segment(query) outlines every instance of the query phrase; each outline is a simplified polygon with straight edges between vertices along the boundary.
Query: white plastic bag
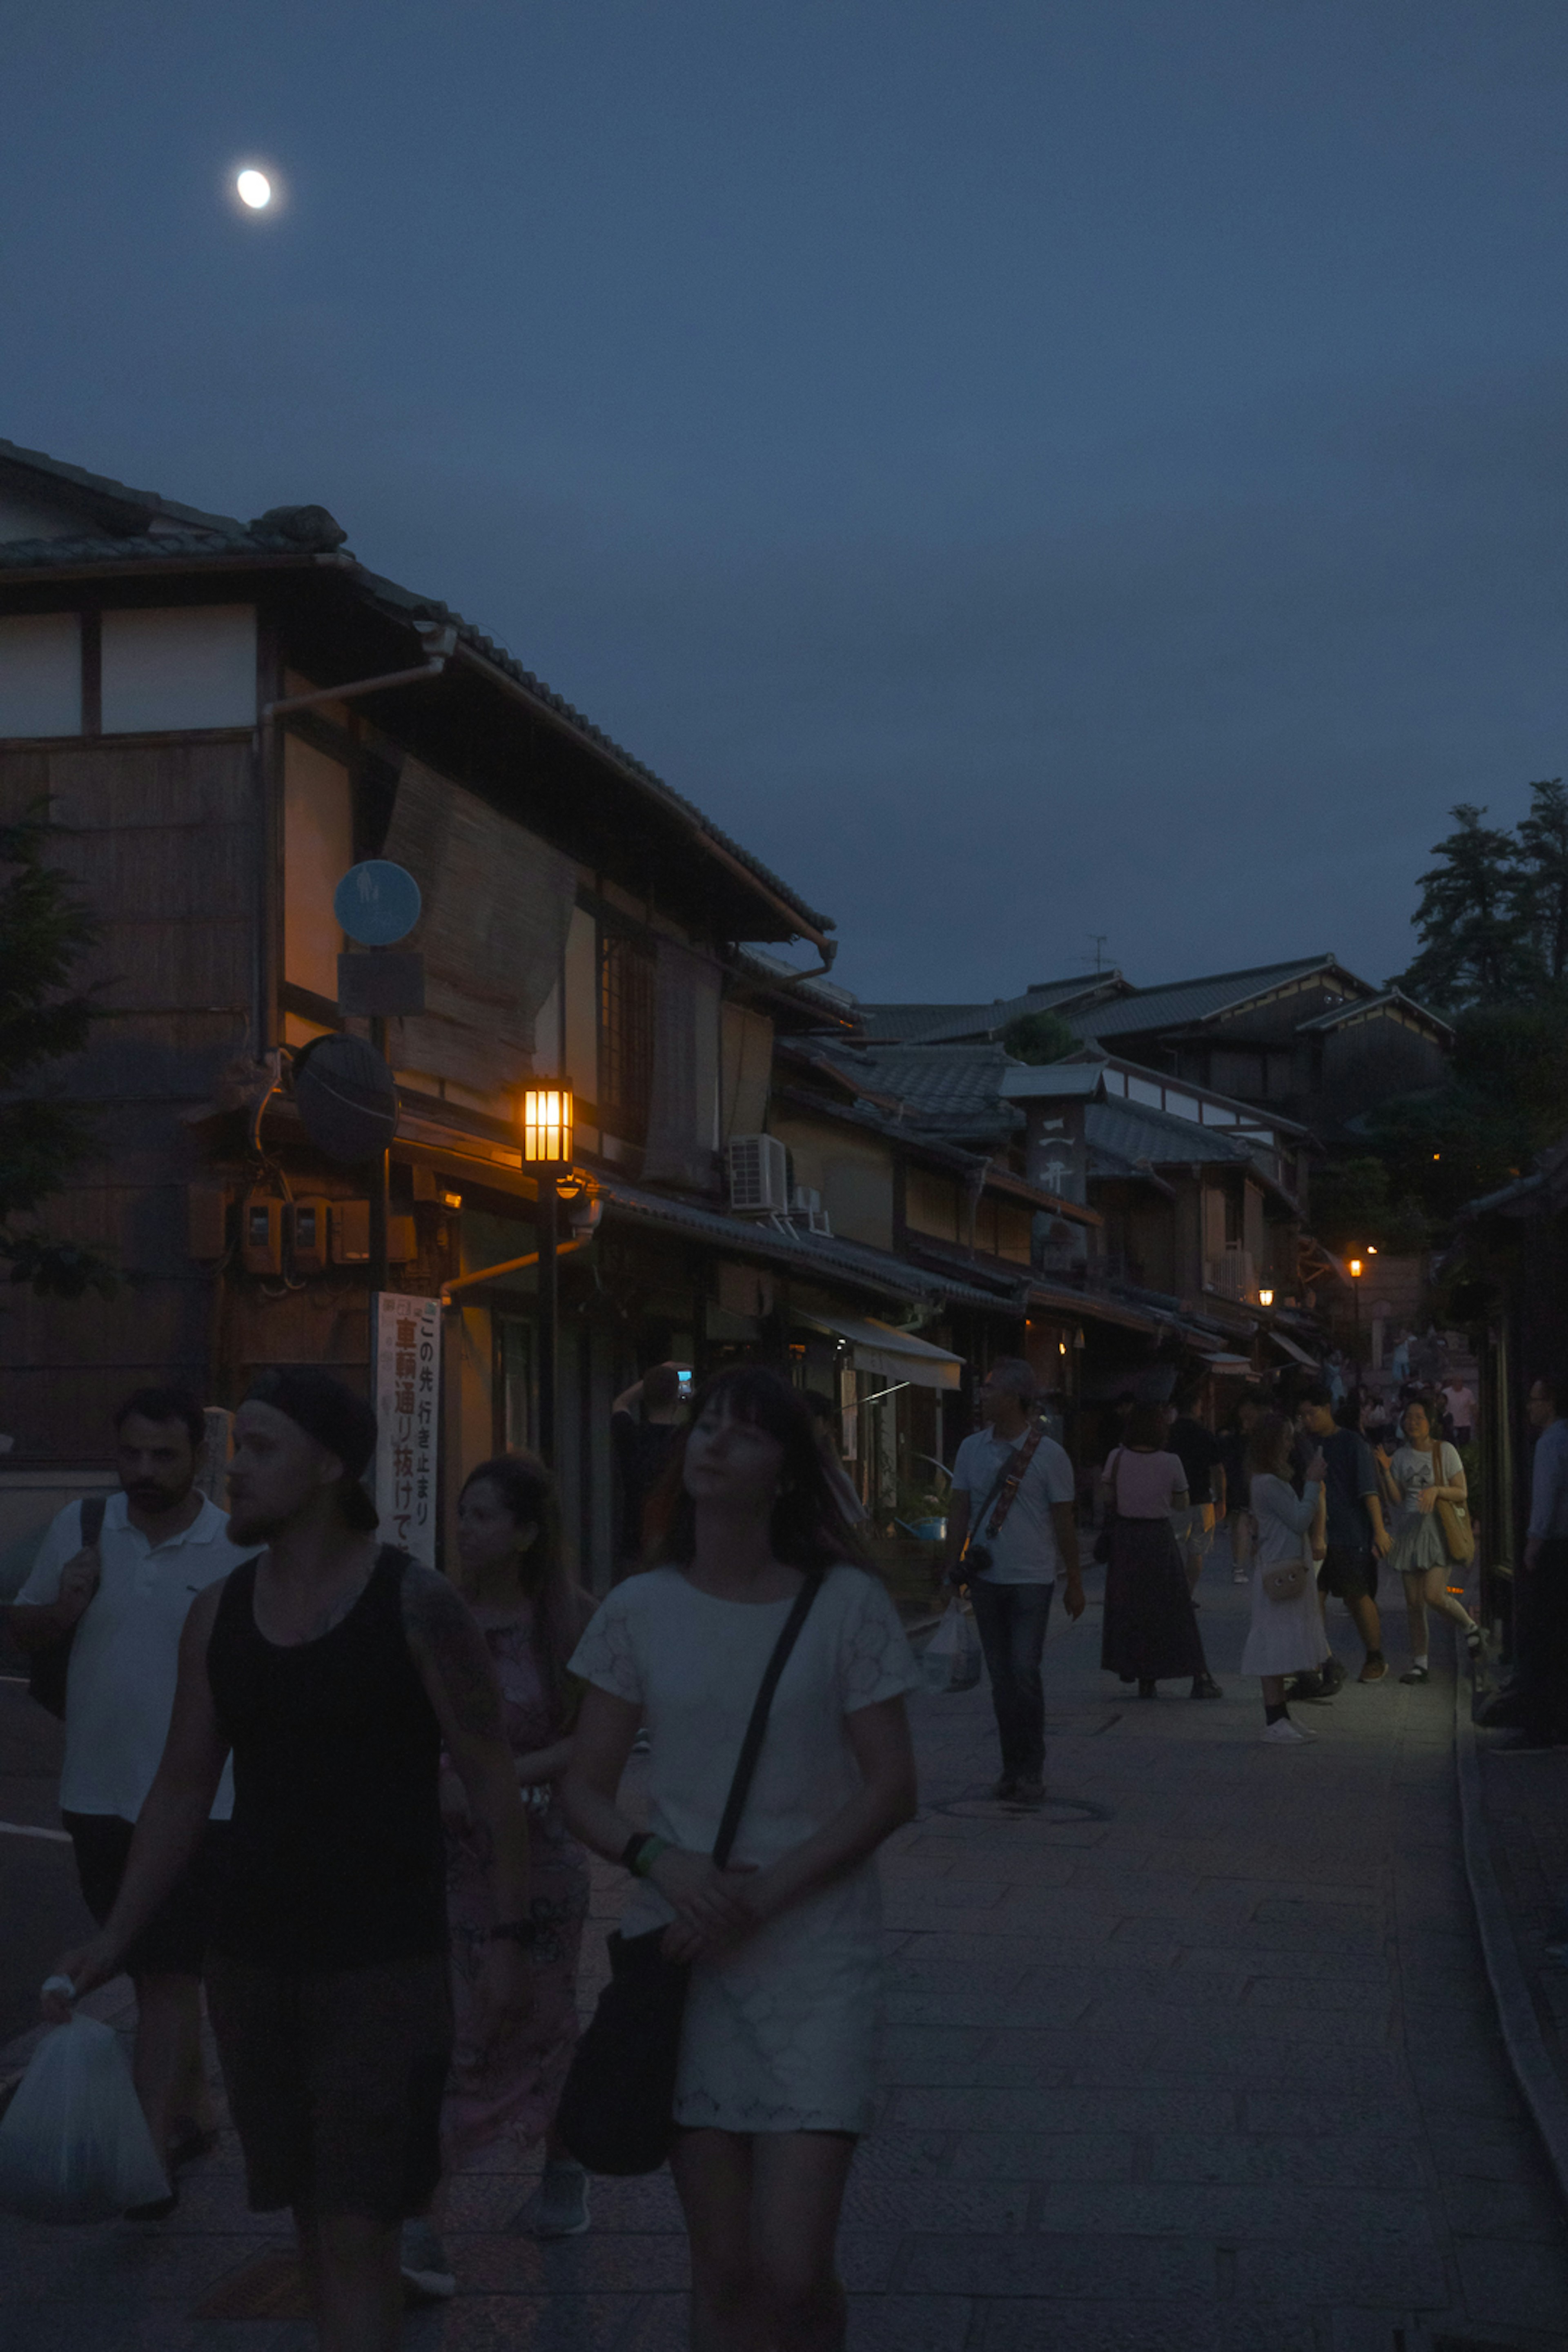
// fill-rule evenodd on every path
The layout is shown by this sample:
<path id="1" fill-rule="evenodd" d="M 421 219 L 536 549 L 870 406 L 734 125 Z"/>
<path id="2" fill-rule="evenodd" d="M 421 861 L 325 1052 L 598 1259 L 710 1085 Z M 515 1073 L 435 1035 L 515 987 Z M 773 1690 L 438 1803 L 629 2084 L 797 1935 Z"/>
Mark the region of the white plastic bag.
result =
<path id="1" fill-rule="evenodd" d="M 115 2033 L 109 2026 L 79 2014 L 44 2036 L 0 2123 L 0 2210 L 52 2222 L 95 2222 L 167 2196 L 169 2185 Z"/>
<path id="2" fill-rule="evenodd" d="M 982 1659 L 981 1643 L 972 1612 L 955 1600 L 950 1602 L 940 1622 L 921 1654 L 920 1663 L 926 1689 L 935 1695 L 947 1695 L 970 1690 L 979 1682 Z"/>

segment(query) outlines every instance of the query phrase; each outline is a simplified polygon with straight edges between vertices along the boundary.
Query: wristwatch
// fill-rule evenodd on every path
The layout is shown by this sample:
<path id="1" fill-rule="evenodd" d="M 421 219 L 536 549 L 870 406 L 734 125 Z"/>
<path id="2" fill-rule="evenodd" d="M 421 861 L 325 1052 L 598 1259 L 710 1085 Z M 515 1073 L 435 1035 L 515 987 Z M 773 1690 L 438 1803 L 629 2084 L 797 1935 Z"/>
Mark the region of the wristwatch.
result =
<path id="1" fill-rule="evenodd" d="M 510 1940 L 525 1949 L 531 1948 L 537 1940 L 538 1927 L 534 1921 L 528 1919 L 497 1923 L 486 1931 L 483 1941 Z"/>

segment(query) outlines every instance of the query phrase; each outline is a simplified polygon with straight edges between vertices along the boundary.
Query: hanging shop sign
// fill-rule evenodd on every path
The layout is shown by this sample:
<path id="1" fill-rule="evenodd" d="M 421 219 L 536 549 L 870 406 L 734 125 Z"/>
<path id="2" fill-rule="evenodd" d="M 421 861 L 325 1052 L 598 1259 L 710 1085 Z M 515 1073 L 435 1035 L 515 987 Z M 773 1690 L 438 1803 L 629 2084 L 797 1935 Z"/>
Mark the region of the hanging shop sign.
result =
<path id="1" fill-rule="evenodd" d="M 381 1520 L 381 1537 L 428 1568 L 436 1567 L 440 1364 L 440 1306 L 434 1298 L 381 1292 L 374 1295 L 375 1401 L 378 1426 L 374 1498 Z"/>

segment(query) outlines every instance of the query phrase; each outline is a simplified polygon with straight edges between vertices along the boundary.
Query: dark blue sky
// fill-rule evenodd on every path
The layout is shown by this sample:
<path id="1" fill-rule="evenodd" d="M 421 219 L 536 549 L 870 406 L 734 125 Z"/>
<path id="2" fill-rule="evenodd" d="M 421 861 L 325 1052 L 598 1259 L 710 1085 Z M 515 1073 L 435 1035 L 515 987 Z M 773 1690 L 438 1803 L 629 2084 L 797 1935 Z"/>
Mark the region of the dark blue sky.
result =
<path id="1" fill-rule="evenodd" d="M 1513 821 L 1532 778 L 1563 772 L 1568 16 L 1559 0 L 1348 0 L 1348 5 L 1119 0 L 470 0 L 21 6 L 12 0 L 0 96 L 0 433 L 95 469 L 244 517 L 286 500 L 328 504 L 365 562 L 457 604 L 839 919 L 842 978 L 867 995 L 994 996 L 1107 953 L 1142 982 L 1329 948 L 1375 978 L 1407 960 L 1414 878 L 1460 796 Z M 277 168 L 289 199 L 276 217 L 240 218 L 225 179 L 251 159 Z"/>

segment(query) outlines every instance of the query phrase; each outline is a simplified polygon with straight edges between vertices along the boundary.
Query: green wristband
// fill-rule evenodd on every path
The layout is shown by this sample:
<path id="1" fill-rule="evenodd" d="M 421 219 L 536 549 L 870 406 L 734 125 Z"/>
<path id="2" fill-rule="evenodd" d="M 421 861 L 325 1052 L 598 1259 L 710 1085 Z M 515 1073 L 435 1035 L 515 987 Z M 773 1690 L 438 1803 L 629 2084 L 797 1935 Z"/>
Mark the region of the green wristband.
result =
<path id="1" fill-rule="evenodd" d="M 657 1835 L 651 1834 L 644 1838 L 630 1865 L 633 1875 L 645 1879 L 649 1877 L 654 1864 L 661 1854 L 670 1848 L 671 1842 Z"/>

